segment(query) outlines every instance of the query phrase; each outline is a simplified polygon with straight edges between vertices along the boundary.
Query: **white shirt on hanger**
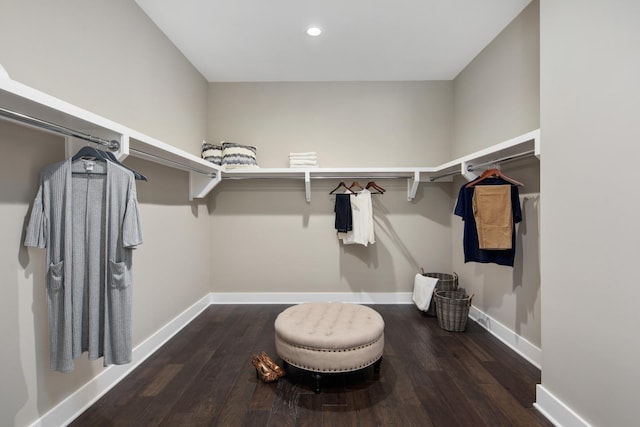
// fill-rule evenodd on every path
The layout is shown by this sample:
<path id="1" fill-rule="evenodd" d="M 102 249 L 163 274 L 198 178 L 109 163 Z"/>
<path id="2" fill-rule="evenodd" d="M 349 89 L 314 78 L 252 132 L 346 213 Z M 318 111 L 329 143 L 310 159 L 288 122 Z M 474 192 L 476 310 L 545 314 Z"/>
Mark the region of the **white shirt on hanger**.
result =
<path id="1" fill-rule="evenodd" d="M 342 240 L 344 244 L 360 244 L 365 246 L 375 243 L 373 216 L 371 194 L 369 190 L 365 189 L 350 197 L 352 213 L 352 230 L 346 233 L 342 232 L 338 232 L 338 238 Z M 350 194 L 352 192 L 345 192 Z"/>

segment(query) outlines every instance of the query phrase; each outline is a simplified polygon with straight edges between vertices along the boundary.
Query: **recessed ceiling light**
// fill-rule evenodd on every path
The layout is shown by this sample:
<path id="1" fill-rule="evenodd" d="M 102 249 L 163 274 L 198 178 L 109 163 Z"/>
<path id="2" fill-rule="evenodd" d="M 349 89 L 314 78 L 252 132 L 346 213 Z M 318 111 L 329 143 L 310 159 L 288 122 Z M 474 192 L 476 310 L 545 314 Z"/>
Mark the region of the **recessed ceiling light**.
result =
<path id="1" fill-rule="evenodd" d="M 318 27 L 309 27 L 306 32 L 309 36 L 315 37 L 320 35 L 322 32 L 322 30 Z"/>

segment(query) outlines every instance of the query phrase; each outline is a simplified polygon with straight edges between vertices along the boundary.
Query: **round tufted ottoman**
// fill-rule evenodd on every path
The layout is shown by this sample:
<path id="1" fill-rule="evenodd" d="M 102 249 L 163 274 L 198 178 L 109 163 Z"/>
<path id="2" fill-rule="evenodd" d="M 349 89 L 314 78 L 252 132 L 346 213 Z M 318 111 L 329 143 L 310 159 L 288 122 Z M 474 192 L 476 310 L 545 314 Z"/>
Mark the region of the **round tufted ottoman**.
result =
<path id="1" fill-rule="evenodd" d="M 315 383 L 315 392 L 320 393 L 321 373 L 351 372 L 373 365 L 375 372 L 379 372 L 384 344 L 384 321 L 376 311 L 368 307 L 356 304 L 342 303 L 304 303 L 287 308 L 276 317 L 275 324 L 275 347 L 278 354 L 285 363 L 312 372 Z"/>

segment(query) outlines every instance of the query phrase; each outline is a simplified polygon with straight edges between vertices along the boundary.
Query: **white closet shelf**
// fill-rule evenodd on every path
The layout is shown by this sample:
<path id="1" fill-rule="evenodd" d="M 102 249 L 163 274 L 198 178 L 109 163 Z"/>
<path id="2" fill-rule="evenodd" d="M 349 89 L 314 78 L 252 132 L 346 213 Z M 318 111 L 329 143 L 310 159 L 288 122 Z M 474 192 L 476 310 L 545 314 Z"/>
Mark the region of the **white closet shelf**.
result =
<path id="1" fill-rule="evenodd" d="M 476 175 L 472 171 L 475 166 L 484 165 L 528 153 L 540 156 L 540 133 L 538 129 L 436 167 L 291 168 L 268 168 L 227 170 L 204 160 L 199 157 L 110 120 L 15 81 L 0 73 L 0 108 L 12 111 L 82 132 L 108 141 L 117 140 L 120 148 L 114 153 L 121 161 L 129 155 L 189 172 L 189 199 L 204 198 L 222 179 L 263 178 L 304 179 L 307 202 L 311 200 L 311 178 L 362 179 L 402 178 L 407 179 L 407 197 L 409 201 L 414 199 L 420 182 L 431 182 L 445 178 L 451 180 L 451 176 L 459 173 L 469 180 L 474 179 Z M 66 156 L 71 156 L 85 143 L 71 136 L 66 136 Z"/>
<path id="2" fill-rule="evenodd" d="M 433 172 L 433 168 L 425 167 L 400 167 L 396 168 L 390 167 L 334 168 L 323 168 L 313 167 L 311 168 L 267 168 L 245 169 L 228 169 L 223 170 L 223 179 L 261 178 L 304 178 L 307 173 L 313 178 L 348 178 L 352 177 L 357 178 L 408 178 L 414 176 L 414 171 Z"/>
<path id="3" fill-rule="evenodd" d="M 535 155 L 539 160 L 540 156 L 540 129 L 536 129 L 508 140 L 459 158 L 450 162 L 444 164 L 437 167 L 437 173 L 433 176 L 451 175 L 459 173 L 463 175 L 469 182 L 478 176 L 472 172 L 474 169 L 481 168 L 493 164 L 497 164 L 509 160 L 524 156 Z"/>
<path id="4" fill-rule="evenodd" d="M 55 124 L 106 140 L 116 140 L 119 144 L 119 149 L 113 152 L 119 160 L 123 160 L 129 155 L 189 172 L 190 176 L 189 200 L 205 197 L 221 180 L 221 168 L 192 154 L 86 110 L 15 81 L 0 74 L 0 108 Z M 74 154 L 80 146 L 87 143 L 70 136 L 66 136 L 66 157 Z"/>
<path id="5" fill-rule="evenodd" d="M 305 185 L 306 201 L 311 201 L 310 181 L 315 178 L 356 179 L 364 179 L 403 178 L 407 179 L 407 200 L 414 200 L 420 182 L 433 182 L 437 180 L 444 180 L 451 181 L 453 175 L 461 174 L 468 180 L 474 180 L 477 176 L 472 170 L 480 167 L 524 156 L 534 155 L 540 158 L 540 130 L 538 129 L 519 136 L 449 162 L 435 167 L 387 167 L 377 168 L 373 167 L 351 168 L 264 168 L 223 170 L 222 179 L 263 179 L 267 178 L 290 179 L 304 179 Z"/>

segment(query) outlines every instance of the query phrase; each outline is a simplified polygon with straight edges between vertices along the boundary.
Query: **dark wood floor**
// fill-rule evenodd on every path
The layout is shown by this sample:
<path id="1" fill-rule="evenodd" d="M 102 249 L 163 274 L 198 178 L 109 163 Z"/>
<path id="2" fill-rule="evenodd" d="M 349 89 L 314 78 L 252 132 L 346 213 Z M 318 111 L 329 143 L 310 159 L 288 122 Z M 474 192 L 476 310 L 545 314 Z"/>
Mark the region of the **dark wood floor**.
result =
<path id="1" fill-rule="evenodd" d="M 130 375 L 75 420 L 73 426 L 360 426 L 552 426 L 531 406 L 535 399 L 535 385 L 540 382 L 540 371 L 521 358 L 471 320 L 465 332 L 447 332 L 438 327 L 437 319 L 425 316 L 412 305 L 372 305 L 385 319 L 385 347 L 380 376 L 376 379 L 372 367 L 355 373 L 323 377 L 323 393 L 314 395 L 309 374 L 291 367 L 287 375 L 276 383 L 266 384 L 257 379 L 250 359 L 253 354 L 264 350 L 278 362 L 274 349 L 274 319 L 287 306 L 279 305 L 212 305 Z"/>

